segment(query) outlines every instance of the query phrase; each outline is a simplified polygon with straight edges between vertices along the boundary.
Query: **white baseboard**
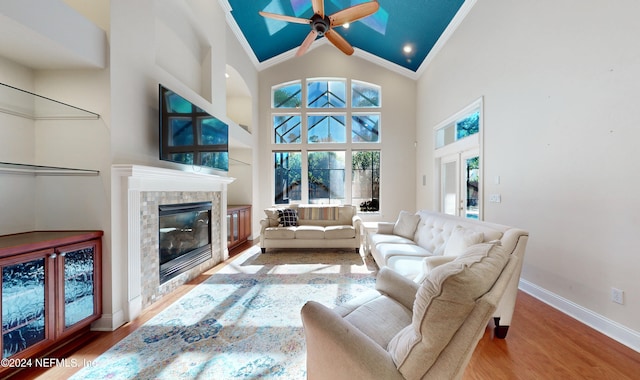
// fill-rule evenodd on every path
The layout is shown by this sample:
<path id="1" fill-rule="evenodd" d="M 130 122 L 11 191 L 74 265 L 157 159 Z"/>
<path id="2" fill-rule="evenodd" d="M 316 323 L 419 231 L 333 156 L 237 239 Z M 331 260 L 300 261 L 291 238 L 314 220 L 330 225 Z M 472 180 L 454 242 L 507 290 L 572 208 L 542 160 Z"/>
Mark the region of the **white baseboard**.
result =
<path id="1" fill-rule="evenodd" d="M 640 353 L 640 333 L 618 323 L 557 295 L 526 280 L 520 279 L 519 285 L 519 289 L 530 295 L 551 306 L 609 337 L 634 350 Z"/>
<path id="2" fill-rule="evenodd" d="M 101 318 L 93 323 L 91 326 L 91 331 L 102 331 L 107 332 L 114 331 L 125 323 L 124 318 L 124 314 L 122 310 L 121 310 L 113 314 L 103 314 Z"/>

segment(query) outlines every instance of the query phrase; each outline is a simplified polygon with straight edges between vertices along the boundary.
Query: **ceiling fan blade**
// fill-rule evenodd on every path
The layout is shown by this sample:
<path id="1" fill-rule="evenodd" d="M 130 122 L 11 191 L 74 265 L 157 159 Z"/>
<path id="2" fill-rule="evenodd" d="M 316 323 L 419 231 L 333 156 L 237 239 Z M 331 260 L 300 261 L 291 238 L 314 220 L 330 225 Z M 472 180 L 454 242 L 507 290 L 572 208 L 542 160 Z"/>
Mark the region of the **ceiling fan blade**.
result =
<path id="1" fill-rule="evenodd" d="M 353 22 L 368 16 L 374 13 L 379 9 L 379 5 L 377 1 L 371 1 L 369 2 L 360 4 L 349 7 L 335 13 L 329 16 L 330 22 L 331 27 L 340 26 L 346 23 Z"/>
<path id="2" fill-rule="evenodd" d="M 311 19 L 306 19 L 290 16 L 272 13 L 260 11 L 259 13 L 261 16 L 274 19 L 287 22 L 303 24 L 307 24 L 307 25 L 311 23 Z"/>
<path id="3" fill-rule="evenodd" d="M 347 55 L 352 55 L 354 52 L 354 48 L 339 34 L 333 30 L 329 29 L 324 35 L 330 42 Z"/>
<path id="4" fill-rule="evenodd" d="M 320 15 L 321 18 L 324 18 L 325 14 L 324 9 L 324 0 L 312 0 L 312 5 L 314 13 Z"/>
<path id="5" fill-rule="evenodd" d="M 296 53 L 296 56 L 300 56 L 304 54 L 315 40 L 318 34 L 319 33 L 315 30 L 311 30 L 299 48 Z"/>

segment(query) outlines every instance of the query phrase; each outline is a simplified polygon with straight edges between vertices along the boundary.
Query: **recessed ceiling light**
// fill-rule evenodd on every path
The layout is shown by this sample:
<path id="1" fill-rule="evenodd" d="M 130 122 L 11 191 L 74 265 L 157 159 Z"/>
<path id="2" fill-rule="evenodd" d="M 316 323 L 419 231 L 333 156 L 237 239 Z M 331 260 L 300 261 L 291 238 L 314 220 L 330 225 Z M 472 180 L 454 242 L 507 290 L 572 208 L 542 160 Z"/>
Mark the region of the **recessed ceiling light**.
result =
<path id="1" fill-rule="evenodd" d="M 407 54 L 411 53 L 413 50 L 413 49 L 412 45 L 409 44 L 405 44 L 403 47 L 403 52 Z"/>
<path id="2" fill-rule="evenodd" d="M 346 22 L 348 23 L 346 23 L 342 25 L 344 27 L 342 28 L 348 29 L 350 27 L 350 23 Z"/>

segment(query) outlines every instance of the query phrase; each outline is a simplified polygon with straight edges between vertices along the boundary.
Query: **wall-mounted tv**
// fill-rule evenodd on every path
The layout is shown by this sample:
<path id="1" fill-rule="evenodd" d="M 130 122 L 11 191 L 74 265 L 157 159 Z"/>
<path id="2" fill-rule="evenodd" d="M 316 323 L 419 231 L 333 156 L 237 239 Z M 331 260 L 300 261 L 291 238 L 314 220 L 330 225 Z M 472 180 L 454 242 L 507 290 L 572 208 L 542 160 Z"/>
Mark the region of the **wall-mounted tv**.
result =
<path id="1" fill-rule="evenodd" d="M 228 171 L 229 164 L 228 151 L 228 125 L 190 102 L 173 91 L 159 84 L 159 101 L 160 139 L 159 147 L 160 159 L 183 164 L 207 167 L 222 171 Z"/>

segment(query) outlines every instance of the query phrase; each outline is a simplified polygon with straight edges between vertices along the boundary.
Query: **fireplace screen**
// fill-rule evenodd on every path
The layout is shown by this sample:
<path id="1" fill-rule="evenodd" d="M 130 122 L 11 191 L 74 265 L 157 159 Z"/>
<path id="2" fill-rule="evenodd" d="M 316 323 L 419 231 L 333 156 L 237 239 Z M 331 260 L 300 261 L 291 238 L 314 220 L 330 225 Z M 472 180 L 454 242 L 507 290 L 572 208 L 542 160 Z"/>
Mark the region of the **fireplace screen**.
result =
<path id="1" fill-rule="evenodd" d="M 160 284 L 204 262 L 212 257 L 211 244 L 211 231 L 210 227 L 212 202 L 207 202 L 166 205 L 159 205 L 159 248 L 160 270 Z"/>

